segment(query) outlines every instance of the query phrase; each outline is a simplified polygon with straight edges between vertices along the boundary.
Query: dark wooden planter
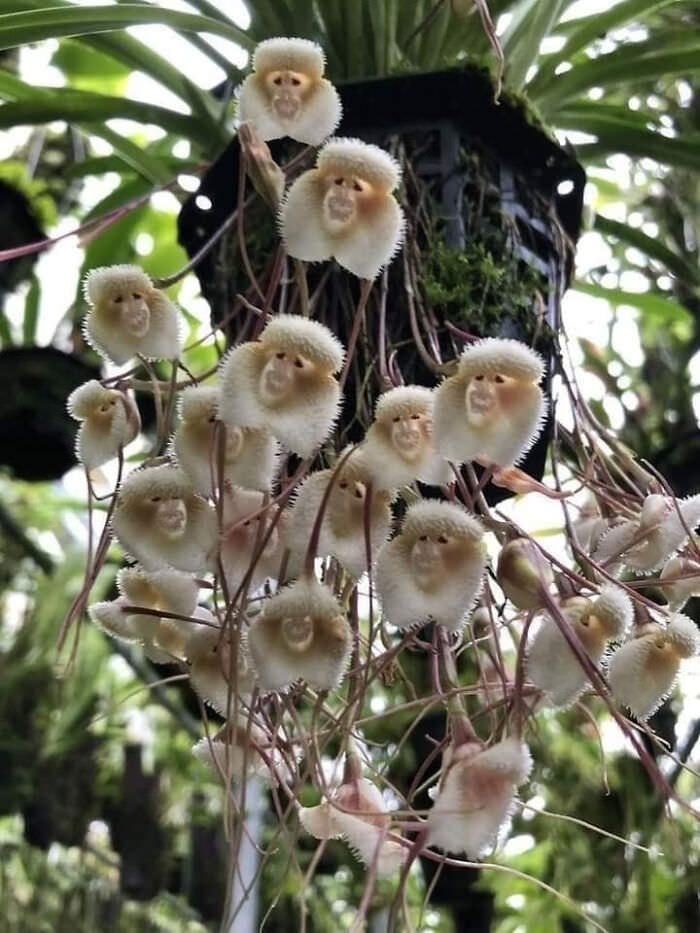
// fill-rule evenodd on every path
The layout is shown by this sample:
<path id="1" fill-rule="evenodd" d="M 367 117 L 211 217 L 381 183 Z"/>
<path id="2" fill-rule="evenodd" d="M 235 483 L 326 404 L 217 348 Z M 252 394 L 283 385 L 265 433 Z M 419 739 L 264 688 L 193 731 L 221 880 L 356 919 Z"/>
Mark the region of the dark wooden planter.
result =
<path id="1" fill-rule="evenodd" d="M 32 481 L 59 479 L 69 468 L 76 464 L 75 441 L 78 425 L 69 415 L 66 408 L 66 400 L 69 394 L 82 383 L 100 377 L 100 369 L 85 362 L 76 356 L 65 353 L 53 347 L 18 347 L 0 351 L 0 465 L 8 467 L 16 478 Z"/>
<path id="2" fill-rule="evenodd" d="M 480 68 L 469 68 L 348 83 L 340 86 L 344 116 L 337 135 L 355 136 L 391 149 L 401 145 L 412 167 L 413 179 L 404 178 L 404 196 L 408 204 L 417 184 L 429 192 L 429 207 L 438 240 L 452 251 L 464 251 L 476 238 L 484 237 L 496 263 L 504 256 L 538 279 L 539 300 L 533 292 L 531 311 L 514 313 L 506 293 L 498 313 L 485 321 L 473 306 L 434 308 L 443 360 L 453 358 L 463 346 L 445 327 L 446 319 L 477 336 L 507 336 L 524 340 L 543 352 L 550 361 L 550 376 L 557 364 L 552 338 L 560 326 L 560 303 L 572 272 L 574 248 L 580 229 L 585 174 L 579 163 L 527 117 L 523 104 L 507 98 L 496 106 L 490 76 Z M 179 240 L 192 257 L 237 207 L 240 147 L 235 139 L 205 175 L 198 191 L 184 203 L 179 219 Z M 235 295 L 248 287 L 233 233 L 228 235 L 198 264 L 196 272 L 216 323 L 228 318 L 227 337 L 234 343 L 251 327 L 242 308 L 237 312 Z M 405 381 L 433 385 L 436 380 L 415 351 L 403 285 L 403 264 L 398 256 L 390 266 L 387 311 L 387 344 L 399 347 L 396 361 Z M 347 383 L 344 416 L 340 424 L 340 442 L 359 440 L 370 418 L 373 400 L 384 388 L 377 375 L 361 386 L 351 377 Z M 346 341 L 351 321 L 337 310 L 340 296 L 357 296 L 357 281 L 336 266 L 326 282 L 324 298 L 315 314 Z M 255 272 L 263 274 L 276 244 L 275 222 L 262 204 L 246 214 L 246 241 Z M 547 429 L 529 454 L 523 468 L 541 478 L 550 436 Z M 376 370 L 376 346 L 368 329 L 358 345 L 362 373 L 365 365 Z M 282 164 L 303 147 L 286 140 L 271 142 L 272 155 Z M 311 288 L 318 282 L 326 264 L 308 268 Z M 490 487 L 494 501 L 505 494 Z M 427 246 L 417 235 L 419 248 Z"/>

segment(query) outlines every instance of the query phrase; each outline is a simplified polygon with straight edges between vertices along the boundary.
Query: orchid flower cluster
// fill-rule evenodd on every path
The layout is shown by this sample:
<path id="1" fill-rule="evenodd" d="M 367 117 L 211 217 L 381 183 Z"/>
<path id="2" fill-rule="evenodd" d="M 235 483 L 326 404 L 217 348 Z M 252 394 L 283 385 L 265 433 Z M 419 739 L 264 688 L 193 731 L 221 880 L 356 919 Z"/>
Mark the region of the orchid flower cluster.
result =
<path id="1" fill-rule="evenodd" d="M 268 781 L 279 808 L 310 780 L 319 796 L 318 806 L 296 808 L 301 826 L 317 840 L 344 837 L 372 877 L 407 872 L 413 857 L 431 847 L 477 859 L 497 843 L 533 766 L 523 734 L 529 719 L 548 707 L 568 707 L 592 692 L 604 698 L 628 735 L 636 734 L 614 702 L 643 722 L 673 689 L 681 663 L 699 651 L 698 630 L 680 610 L 700 588 L 700 555 L 692 532 L 700 520 L 700 496 L 679 502 L 649 476 L 646 496 L 636 496 L 641 467 L 618 500 L 602 494 L 576 518 L 566 490 L 545 488 L 516 466 L 543 431 L 549 406 L 543 390 L 546 361 L 526 343 L 494 336 L 470 340 L 437 385 L 404 385 L 397 378 L 376 399 L 373 419 L 360 443 L 344 448 L 336 442 L 352 351 L 299 300 L 300 313 L 257 308 L 257 332 L 222 358 L 215 378 L 175 380 L 183 352 L 179 309 L 135 265 L 92 269 L 85 282 L 87 340 L 117 367 L 134 359 L 172 361 L 173 380 L 152 379 L 164 426 L 161 442 L 141 465 L 127 472 L 123 452 L 141 430 L 129 373 L 78 387 L 67 404 L 80 426 L 76 449 L 88 475 L 118 457 L 120 479 L 111 499 L 108 524 L 87 577 L 93 582 L 113 534 L 127 559 L 117 578 L 118 598 L 89 605 L 90 618 L 112 637 L 141 646 L 153 664 L 177 664 L 204 705 L 225 721 L 196 745 L 193 752 L 227 783 L 258 775 Z M 284 249 L 300 266 L 332 260 L 362 281 L 362 301 L 401 245 L 405 216 L 394 193 L 401 183 L 401 167 L 392 154 L 358 139 L 328 138 L 340 121 L 340 99 L 324 75 L 323 51 L 308 40 L 279 38 L 260 43 L 240 93 L 239 114 L 250 141 L 248 173 L 263 197 L 275 204 Z M 382 780 L 364 741 L 361 722 L 365 693 L 378 677 L 387 682 L 402 650 L 425 649 L 436 699 L 446 707 L 448 724 L 430 812 L 419 814 Z M 507 519 L 494 516 L 482 493 L 489 481 L 533 497 L 543 493 L 560 498 L 578 571 L 565 565 Z M 315 164 L 288 185 L 264 141 L 283 136 L 320 147 Z M 342 779 L 329 782 L 320 757 L 330 737 L 341 737 Z M 465 695 L 488 699 L 492 729 L 467 717 Z M 479 684 L 462 684 L 457 661 L 468 652 L 477 663 Z M 499 646 L 503 632 L 519 641 L 518 663 L 509 670 Z M 654 582 L 666 594 L 667 606 L 644 598 L 636 582 Z M 487 661 L 498 675 L 486 683 Z"/>

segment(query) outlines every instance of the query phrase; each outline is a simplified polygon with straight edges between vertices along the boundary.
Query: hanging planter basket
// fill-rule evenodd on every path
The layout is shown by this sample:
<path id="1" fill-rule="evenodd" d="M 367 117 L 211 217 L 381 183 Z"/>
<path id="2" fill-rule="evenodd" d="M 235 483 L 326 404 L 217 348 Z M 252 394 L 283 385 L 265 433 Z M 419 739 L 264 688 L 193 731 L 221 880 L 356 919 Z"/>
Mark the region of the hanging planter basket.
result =
<path id="1" fill-rule="evenodd" d="M 548 380 L 556 366 L 556 338 L 560 325 L 561 300 L 571 275 L 575 245 L 580 229 L 585 172 L 528 114 L 524 103 L 508 98 L 496 105 L 489 73 L 475 66 L 438 72 L 354 82 L 339 86 L 344 116 L 337 135 L 358 137 L 390 150 L 403 164 L 403 186 L 401 198 L 408 221 L 404 247 L 375 285 L 346 389 L 344 411 L 339 426 L 339 444 L 360 440 L 372 417 L 374 399 L 388 387 L 392 370 L 400 372 L 403 382 L 433 385 L 440 379 L 427 356 L 446 363 L 460 354 L 468 335 L 514 337 L 538 349 L 549 362 Z M 256 304 L 238 242 L 236 223 L 196 267 L 202 290 L 212 308 L 213 321 L 223 323 L 230 343 L 248 338 L 255 326 L 254 316 L 237 297 L 241 293 Z M 192 257 L 237 207 L 240 149 L 235 139 L 203 178 L 199 191 L 184 204 L 179 219 L 179 240 Z M 342 340 L 347 341 L 359 292 L 358 281 L 335 264 L 308 267 L 309 292 L 317 292 L 313 316 L 327 324 Z M 248 259 L 263 291 L 279 243 L 275 219 L 259 198 L 244 213 L 243 227 Z M 550 434 L 545 430 L 523 466 L 530 473 L 541 478 Z M 272 156 L 282 165 L 303 148 L 286 140 L 271 143 Z M 279 290 L 270 303 L 275 309 L 281 297 L 288 312 L 299 307 Z M 381 304 L 386 308 L 384 333 L 377 323 Z"/>

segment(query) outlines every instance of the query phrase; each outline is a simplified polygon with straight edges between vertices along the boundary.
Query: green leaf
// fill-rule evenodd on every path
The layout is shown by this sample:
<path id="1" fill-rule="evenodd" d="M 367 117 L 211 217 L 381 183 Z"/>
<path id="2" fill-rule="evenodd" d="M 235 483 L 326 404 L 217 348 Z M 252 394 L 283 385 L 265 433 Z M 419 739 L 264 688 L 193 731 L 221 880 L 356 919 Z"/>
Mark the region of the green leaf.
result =
<path id="1" fill-rule="evenodd" d="M 38 278 L 33 274 L 30 287 L 26 297 L 24 311 L 22 329 L 23 327 L 23 343 L 26 345 L 33 345 L 36 341 L 36 330 L 38 318 L 40 293 L 40 288 Z"/>
<path id="2" fill-rule="evenodd" d="M 596 214 L 594 225 L 595 229 L 606 235 L 612 236 L 638 249 L 651 258 L 661 263 L 675 276 L 684 281 L 700 284 L 700 271 L 675 253 L 658 239 L 647 235 L 637 228 L 632 228 L 627 224 Z"/>
<path id="3" fill-rule="evenodd" d="M 655 36 L 646 43 L 635 43 L 623 49 L 578 64 L 546 85 L 542 93 L 533 93 L 533 98 L 544 114 L 552 116 L 557 113 L 565 102 L 573 98 L 580 97 L 583 92 L 593 87 L 606 88 L 622 84 L 631 85 L 640 82 L 652 82 L 656 79 L 674 76 L 684 77 L 695 72 L 700 72 L 700 31 L 689 30 L 685 36 L 676 36 L 675 48 L 663 48 L 661 37 Z"/>
<path id="4" fill-rule="evenodd" d="M 507 83 L 510 88 L 519 89 L 524 85 L 527 73 L 537 59 L 542 39 L 549 33 L 567 5 L 567 0 L 530 0 L 525 13 L 519 18 L 515 17 L 504 34 L 502 44 L 506 62 L 506 75 Z"/>
<path id="5" fill-rule="evenodd" d="M 582 144 L 576 147 L 578 156 L 584 159 L 599 159 L 602 154 L 623 153 L 635 158 L 651 158 L 662 164 L 672 165 L 700 172 L 700 134 L 687 133 L 677 138 L 667 137 L 645 125 L 647 118 L 644 114 L 634 113 L 621 107 L 607 106 L 589 101 L 567 107 L 557 115 L 557 124 L 562 129 L 578 130 L 595 135 L 598 142 Z"/>
<path id="6" fill-rule="evenodd" d="M 528 85 L 528 92 L 534 96 L 556 78 L 555 71 L 560 62 L 568 61 L 594 41 L 614 29 L 634 20 L 638 21 L 644 16 L 670 5 L 675 0 L 626 0 L 603 12 L 598 12 L 573 22 L 573 30 L 564 46 L 556 53 L 547 55 L 538 73 Z M 559 32 L 560 27 L 554 31 Z"/>
<path id="7" fill-rule="evenodd" d="M 164 107 L 125 98 L 63 88 L 58 89 L 48 88 L 32 89 L 22 92 L 23 99 L 19 96 L 20 91 L 16 86 L 13 90 L 15 102 L 0 106 L 0 129 L 21 125 L 35 125 L 58 120 L 75 123 L 100 122 L 115 118 L 126 118 L 137 122 L 155 124 L 172 133 L 195 141 L 206 151 L 210 151 L 213 143 L 219 146 L 227 139 L 223 130 L 219 132 L 219 138 L 212 138 L 211 125 L 201 123 L 198 117 L 181 114 Z M 2 85 L 9 86 L 6 72 L 2 77 Z"/>
<path id="8" fill-rule="evenodd" d="M 12 335 L 10 325 L 3 306 L 0 303 L 0 348 L 6 348 L 14 345 L 14 341 Z"/>
<path id="9" fill-rule="evenodd" d="M 153 5 L 139 4 L 111 4 L 106 6 L 70 6 L 8 13 L 0 16 L 0 49 L 7 49 L 51 38 L 71 37 L 122 29 L 132 25 L 156 23 L 187 31 L 212 33 L 237 43 L 249 51 L 256 44 L 247 33 L 229 22 L 211 17 L 185 13 Z"/>
<path id="10" fill-rule="evenodd" d="M 689 340 L 693 326 L 693 316 L 685 306 L 673 300 L 654 293 L 632 293 L 619 288 L 607 288 L 595 283 L 576 280 L 572 286 L 573 290 L 598 298 L 605 299 L 613 305 L 627 305 L 637 308 L 642 312 L 649 323 L 672 330 L 679 339 Z"/>
<path id="11" fill-rule="evenodd" d="M 172 180 L 172 171 L 159 160 L 127 138 L 117 133 L 104 124 L 93 124 L 87 123 L 83 125 L 86 130 L 100 137 L 110 144 L 123 161 L 146 179 L 156 185 L 165 184 Z"/>

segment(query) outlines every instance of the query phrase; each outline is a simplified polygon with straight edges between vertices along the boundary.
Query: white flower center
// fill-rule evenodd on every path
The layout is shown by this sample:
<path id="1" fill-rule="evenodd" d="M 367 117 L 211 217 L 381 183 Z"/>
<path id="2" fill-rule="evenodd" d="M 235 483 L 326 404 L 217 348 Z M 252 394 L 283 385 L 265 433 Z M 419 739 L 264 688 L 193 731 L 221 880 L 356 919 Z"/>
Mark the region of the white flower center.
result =
<path id="1" fill-rule="evenodd" d="M 263 402 L 268 405 L 274 405 L 286 399 L 293 391 L 296 381 L 294 360 L 287 354 L 279 351 L 270 357 L 263 368 L 260 379 L 260 391 Z"/>
<path id="2" fill-rule="evenodd" d="M 440 579 L 444 575 L 445 569 L 441 546 L 439 542 L 424 534 L 414 543 L 410 553 L 410 564 L 419 587 L 427 589 L 432 588 Z"/>
<path id="3" fill-rule="evenodd" d="M 418 414 L 394 419 L 391 428 L 391 440 L 393 445 L 402 457 L 408 460 L 415 460 L 422 454 L 424 445 L 424 435 L 422 425 L 422 419 Z"/>
<path id="4" fill-rule="evenodd" d="M 474 427 L 480 427 L 491 420 L 500 405 L 498 390 L 499 380 L 503 382 L 503 377 L 497 376 L 491 376 L 480 374 L 470 379 L 465 392 L 465 404 L 467 420 Z"/>
<path id="5" fill-rule="evenodd" d="M 311 616 L 307 615 L 303 617 L 288 617 L 283 619 L 281 625 L 282 635 L 286 645 L 291 651 L 299 653 L 306 651 L 313 641 L 314 631 L 313 620 Z"/>
<path id="6" fill-rule="evenodd" d="M 185 502 L 181 499 L 175 498 L 161 500 L 157 503 L 155 514 L 155 523 L 159 530 L 169 538 L 180 538 L 184 534 L 187 524 L 187 508 Z"/>
<path id="7" fill-rule="evenodd" d="M 138 337 L 142 337 L 148 332 L 150 325 L 151 313 L 146 300 L 144 296 L 139 293 L 135 293 L 131 295 L 126 296 L 121 304 L 121 320 L 126 330 L 133 336 Z"/>

